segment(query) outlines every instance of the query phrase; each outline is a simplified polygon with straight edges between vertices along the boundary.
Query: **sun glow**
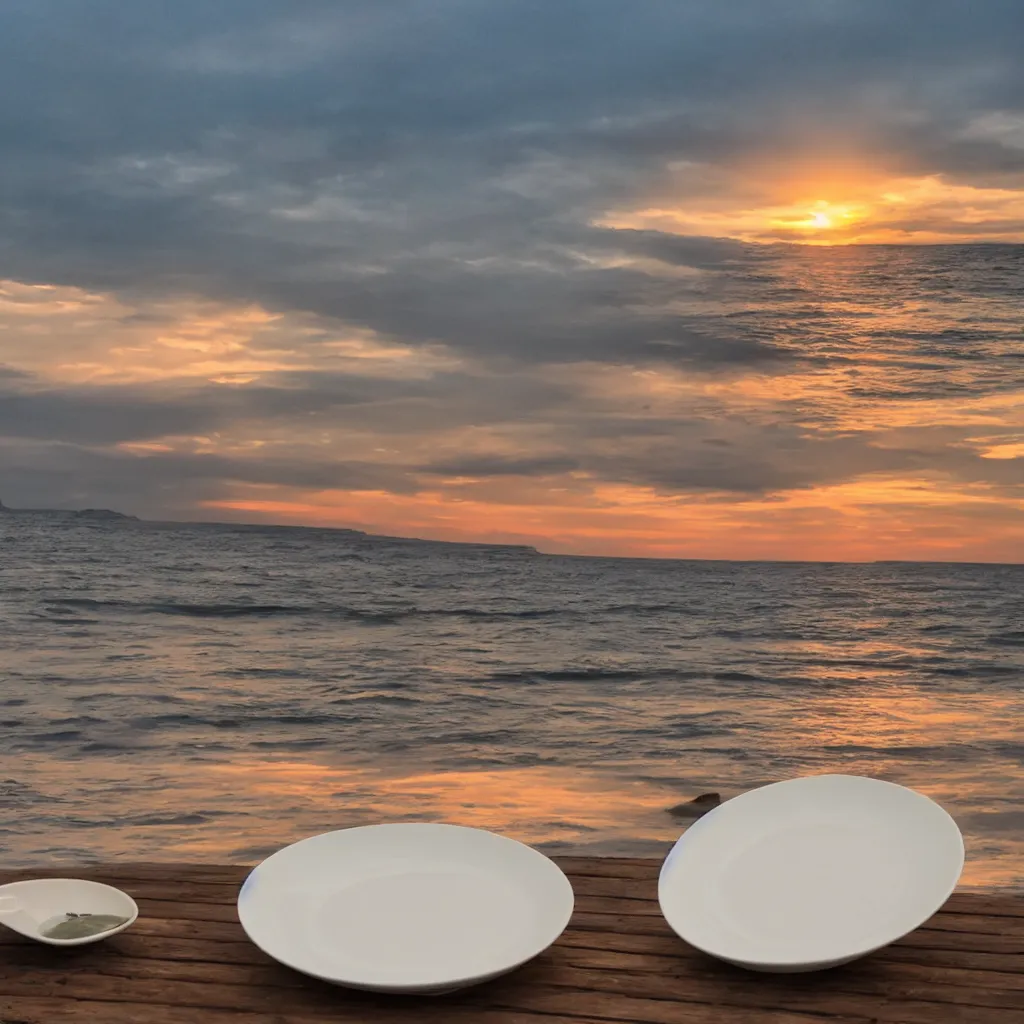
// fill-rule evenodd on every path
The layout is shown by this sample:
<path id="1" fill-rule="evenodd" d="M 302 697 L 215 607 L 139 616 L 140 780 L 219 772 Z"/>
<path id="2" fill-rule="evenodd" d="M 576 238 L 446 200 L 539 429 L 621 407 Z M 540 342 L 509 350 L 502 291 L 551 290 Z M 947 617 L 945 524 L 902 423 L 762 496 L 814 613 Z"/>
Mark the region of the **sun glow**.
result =
<path id="1" fill-rule="evenodd" d="M 788 208 L 779 208 L 769 211 L 768 221 L 770 228 L 792 234 L 806 234 L 812 236 L 816 234 L 829 233 L 833 236 L 866 219 L 870 212 L 865 206 L 851 203 L 837 203 L 824 200 L 818 200 L 811 203 L 795 202 Z"/>
<path id="2" fill-rule="evenodd" d="M 979 240 L 1017 242 L 1024 238 L 1024 197 L 1020 190 L 955 184 L 935 175 L 916 178 L 887 178 L 865 172 L 861 181 L 853 173 L 832 179 L 795 175 L 788 177 L 780 172 L 776 178 L 763 174 L 761 189 L 743 198 L 721 193 L 678 205 L 666 194 L 631 209 L 611 210 L 595 222 L 601 226 L 620 229 L 651 229 L 679 234 L 730 237 L 756 242 L 794 242 L 816 245 L 871 243 L 931 243 Z M 685 192 L 686 182 L 681 182 L 677 191 Z"/>

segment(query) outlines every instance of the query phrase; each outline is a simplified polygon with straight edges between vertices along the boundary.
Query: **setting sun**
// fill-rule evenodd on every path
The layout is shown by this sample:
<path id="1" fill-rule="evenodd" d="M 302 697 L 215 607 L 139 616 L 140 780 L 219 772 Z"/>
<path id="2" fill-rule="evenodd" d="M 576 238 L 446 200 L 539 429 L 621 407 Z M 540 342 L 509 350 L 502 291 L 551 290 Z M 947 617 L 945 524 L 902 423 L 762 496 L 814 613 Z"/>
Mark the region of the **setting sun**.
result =
<path id="1" fill-rule="evenodd" d="M 817 179 L 795 167 L 762 168 L 758 188 L 739 202 L 731 195 L 708 197 L 699 202 L 678 203 L 675 195 L 658 195 L 629 209 L 612 209 L 595 221 L 604 228 L 665 231 L 673 234 L 730 237 L 752 242 L 793 242 L 812 245 L 950 243 L 974 240 L 1018 242 L 1024 229 L 1024 201 L 1019 190 L 988 184 L 982 186 L 954 183 L 936 174 L 919 177 L 887 177 L 867 171 L 829 178 L 826 174 Z M 684 192 L 685 181 L 673 182 L 675 192 Z"/>
<path id="2" fill-rule="evenodd" d="M 798 202 L 787 208 L 776 208 L 769 211 L 768 224 L 773 229 L 799 234 L 810 233 L 817 235 L 827 232 L 828 236 L 820 240 L 831 243 L 843 240 L 843 233 L 853 225 L 864 221 L 869 213 L 865 206 L 848 203 L 836 203 L 822 200 L 812 203 L 810 213 L 806 212 L 807 204 Z"/>

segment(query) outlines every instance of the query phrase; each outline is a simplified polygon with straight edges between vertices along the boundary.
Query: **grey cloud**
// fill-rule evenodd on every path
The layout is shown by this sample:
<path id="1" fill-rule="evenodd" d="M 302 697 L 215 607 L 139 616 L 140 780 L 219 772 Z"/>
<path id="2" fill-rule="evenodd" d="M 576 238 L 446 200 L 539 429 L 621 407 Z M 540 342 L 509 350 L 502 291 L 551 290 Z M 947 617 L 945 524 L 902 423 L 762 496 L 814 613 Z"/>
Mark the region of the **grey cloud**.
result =
<path id="1" fill-rule="evenodd" d="M 837 483 L 867 474 L 926 468 L 935 460 L 913 450 L 884 448 L 873 445 L 871 437 L 817 438 L 801 437 L 795 430 L 750 430 L 743 444 L 723 447 L 719 444 L 700 443 L 678 448 L 658 446 L 628 460 L 619 460 L 618 469 L 605 458 L 594 459 L 601 476 L 614 476 L 625 482 L 651 486 L 663 493 L 707 491 L 754 495 Z"/>
<path id="2" fill-rule="evenodd" d="M 0 271 L 11 276 L 122 290 L 196 291 L 324 314 L 418 343 L 439 341 L 482 356 L 522 359 L 757 363 L 777 354 L 769 340 L 707 334 L 666 311 L 672 287 L 648 275 L 620 268 L 598 271 L 571 255 L 618 247 L 677 265 L 717 269 L 729 248 L 648 233 L 594 231 L 591 217 L 659 182 L 667 161 L 726 161 L 791 146 L 797 136 L 841 122 L 863 126 L 868 145 L 901 146 L 919 171 L 1005 175 L 1018 166 L 1005 146 L 958 144 L 955 136 L 978 111 L 1022 109 L 1024 82 L 1015 41 L 1024 36 L 1024 14 L 1016 2 L 989 0 L 982 13 L 955 2 L 846 2 L 620 3 L 604 0 L 547 4 L 532 0 L 480 5 L 444 0 L 431 4 L 182 2 L 173 9 L 105 0 L 89 5 L 41 1 L 7 7 L 0 44 L 0 125 L 5 141 Z M 306 220 L 280 214 L 310 204 L 316 213 Z M 907 109 L 923 127 L 907 131 Z"/>
<path id="3" fill-rule="evenodd" d="M 372 486 L 405 493 L 422 477 L 543 475 L 572 472 L 678 492 L 767 493 L 878 472 L 931 471 L 1014 486 L 1015 460 L 981 460 L 948 445 L 888 445 L 875 435 L 835 436 L 845 401 L 982 396 L 1020 387 L 1019 333 L 939 338 L 885 319 L 893 296 L 955 294 L 957 275 L 972 272 L 1004 307 L 1019 302 L 1020 250 L 1008 252 L 999 271 L 965 250 L 861 261 L 857 253 L 809 256 L 781 247 L 594 226 L 602 214 L 642 195 L 665 196 L 677 203 L 731 189 L 728 171 L 821 139 L 824 149 L 849 143 L 895 168 L 977 184 L 1019 184 L 1024 158 L 1011 140 L 965 136 L 980 114 L 1024 112 L 1024 7 L 1016 0 L 903 0 L 741 0 L 675 3 L 596 0 L 411 3 L 256 0 L 153 2 L 22 0 L 0 13 L 0 194 L 0 276 L 113 291 L 138 303 L 142 325 L 147 301 L 196 294 L 368 328 L 413 346 L 440 344 L 462 356 L 471 369 L 407 382 L 322 372 L 268 374 L 249 386 L 59 387 L 0 368 L 0 435 L 22 440 L 3 449 L 6 483 L 30 495 L 121 496 L 147 509 L 220 497 L 228 482 L 319 488 Z M 422 439 L 445 429 L 531 426 L 537 450 L 384 466 L 299 452 L 295 458 L 115 454 L 102 448 L 119 442 L 242 429 L 253 422 L 280 429 L 297 441 L 319 426 Z M 551 364 L 673 365 L 692 375 L 773 374 L 781 389 L 794 369 L 836 371 L 829 399 L 779 401 L 764 421 L 731 419 L 728 407 L 686 399 L 645 419 L 554 379 Z M 315 366 L 319 339 L 294 339 Z M 879 297 L 876 309 L 859 308 L 865 289 Z M 1024 226 L 1007 220 L 992 229 L 1020 232 Z M 868 349 L 883 368 L 864 369 Z"/>
<path id="4" fill-rule="evenodd" d="M 940 473 L 965 483 L 982 483 L 1002 488 L 1008 493 L 1024 493 L 1024 459 L 986 459 L 961 446 L 957 434 L 945 442 L 925 435 L 914 446 L 875 430 L 835 437 L 823 432 L 814 436 L 793 426 L 732 422 L 732 440 L 713 435 L 723 422 L 651 423 L 622 421 L 610 420 L 601 431 L 582 434 L 578 427 L 562 438 L 567 452 L 529 457 L 469 456 L 409 468 L 421 474 L 488 479 L 509 476 L 549 477 L 574 472 L 593 480 L 647 487 L 666 495 L 702 493 L 755 497 L 840 483 L 868 475 Z M 613 435 L 624 441 L 615 452 L 607 452 L 605 444 L 588 445 L 588 439 L 605 441 Z"/>
<path id="5" fill-rule="evenodd" d="M 417 488 L 411 477 L 400 468 L 366 462 L 297 460 L 260 457 L 243 458 L 201 453 L 194 454 L 160 453 L 158 454 L 105 460 L 108 471 L 122 471 L 141 476 L 143 481 L 155 484 L 168 481 L 213 481 L 220 488 L 229 483 L 264 484 L 315 490 L 328 489 L 353 490 L 386 490 L 396 493 L 409 493 Z"/>
<path id="6" fill-rule="evenodd" d="M 540 456 L 528 458 L 476 457 L 467 457 L 435 462 L 420 468 L 420 470 L 434 475 L 476 477 L 527 476 L 546 476 L 570 472 L 580 467 L 580 459 L 568 456 Z"/>
<path id="7" fill-rule="evenodd" d="M 27 375 L 19 376 L 17 389 L 0 384 L 0 437 L 102 444 L 149 441 L 170 436 L 193 436 L 255 424 L 265 427 L 283 426 L 301 435 L 311 429 L 353 425 L 369 431 L 429 433 L 460 426 L 514 422 L 568 401 L 569 391 L 553 383 L 512 374 L 474 377 L 463 373 L 439 373 L 423 381 L 335 373 L 283 372 L 266 375 L 265 382 L 240 385 L 205 384 L 108 386 L 44 387 Z"/>
<path id="8" fill-rule="evenodd" d="M 696 439 L 685 445 L 657 444 L 614 457 L 597 454 L 580 459 L 580 465 L 601 479 L 652 487 L 660 493 L 714 492 L 753 496 L 837 484 L 871 475 L 940 475 L 965 483 L 982 483 L 1003 489 L 1008 494 L 1024 494 L 1024 459 L 987 459 L 954 444 L 913 447 L 886 442 L 880 431 L 840 437 L 808 436 L 782 427 L 769 430 L 749 430 L 740 443 L 724 446 L 708 438 Z"/>
<path id="9" fill-rule="evenodd" d="M 594 229 L 583 235 L 583 240 L 593 249 L 644 256 L 678 266 L 699 269 L 718 269 L 727 261 L 740 259 L 757 260 L 758 247 L 731 240 L 696 236 L 685 236 L 650 230 L 622 229 Z"/>
<path id="10" fill-rule="evenodd" d="M 244 458 L 198 453 L 172 453 L 133 454 L 100 450 L 67 443 L 36 443 L 13 446 L 0 443 L 0 476 L 5 488 L 0 496 L 8 505 L 30 507 L 110 507 L 154 518 L 173 514 L 195 517 L 197 503 L 227 498 L 235 484 L 273 485 L 306 489 L 383 490 L 393 493 L 411 493 L 419 487 L 416 479 L 403 469 L 359 462 L 336 462 L 257 457 Z"/>
<path id="11" fill-rule="evenodd" d="M 219 418 L 215 409 L 186 402 L 167 401 L 156 397 L 145 398 L 116 391 L 111 395 L 98 388 L 92 392 L 77 390 L 62 392 L 49 391 L 20 393 L 0 390 L 0 436 L 50 440 L 78 440 L 101 443 L 150 440 L 172 434 L 191 433 L 212 428 Z"/>

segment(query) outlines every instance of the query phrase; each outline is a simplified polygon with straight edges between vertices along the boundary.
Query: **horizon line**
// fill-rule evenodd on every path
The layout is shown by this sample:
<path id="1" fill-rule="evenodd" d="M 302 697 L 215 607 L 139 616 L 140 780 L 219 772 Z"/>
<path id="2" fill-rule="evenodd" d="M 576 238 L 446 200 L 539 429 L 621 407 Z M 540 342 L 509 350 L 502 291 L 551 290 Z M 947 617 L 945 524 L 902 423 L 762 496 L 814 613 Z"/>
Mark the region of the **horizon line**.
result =
<path id="1" fill-rule="evenodd" d="M 534 544 L 476 540 L 454 540 L 375 533 L 357 527 L 313 525 L 289 523 L 194 519 L 150 519 L 105 508 L 75 509 L 71 508 L 11 507 L 0 502 L 0 521 L 3 513 L 24 514 L 62 514 L 78 516 L 84 513 L 98 513 L 98 517 L 84 516 L 83 521 L 96 522 L 136 523 L 161 526 L 211 526 L 259 529 L 290 529 L 345 533 L 376 540 L 456 546 L 498 548 L 530 553 L 538 557 L 561 558 L 604 559 L 656 562 L 699 562 L 737 564 L 807 565 L 945 565 L 1024 567 L 1024 561 L 1012 562 L 947 559 L 866 559 L 722 558 L 691 556 L 588 554 L 543 551 Z"/>

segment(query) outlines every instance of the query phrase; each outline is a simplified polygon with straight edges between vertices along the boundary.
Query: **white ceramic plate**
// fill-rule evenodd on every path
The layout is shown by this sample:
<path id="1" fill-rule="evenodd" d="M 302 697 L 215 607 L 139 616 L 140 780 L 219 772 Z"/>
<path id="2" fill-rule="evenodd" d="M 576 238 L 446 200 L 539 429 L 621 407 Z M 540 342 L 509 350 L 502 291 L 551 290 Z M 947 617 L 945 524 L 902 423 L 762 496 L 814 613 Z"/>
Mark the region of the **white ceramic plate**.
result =
<path id="1" fill-rule="evenodd" d="M 474 984 L 510 971 L 545 950 L 565 929 L 574 908 L 573 892 L 567 877 L 551 860 L 528 846 L 486 831 L 450 825 L 407 823 L 351 828 L 306 839 L 275 853 L 252 871 L 238 897 L 238 914 L 246 934 L 262 951 L 291 968 L 337 984 L 378 991 L 405 992 L 441 992 Z"/>
<path id="2" fill-rule="evenodd" d="M 138 906 L 129 895 L 114 887 L 88 880 L 68 878 L 50 878 L 20 881 L 0 886 L 0 924 L 30 938 L 53 946 L 79 946 L 106 939 L 128 928 L 138 917 Z M 125 918 L 124 923 L 95 935 L 72 939 L 57 939 L 43 934 L 49 927 L 64 919 L 68 913 L 79 914 L 110 915 Z"/>
<path id="3" fill-rule="evenodd" d="M 904 787 L 873 779 L 841 775 L 825 775 L 785 781 L 754 790 L 728 801 L 699 820 L 684 833 L 666 859 L 659 880 L 659 901 L 665 918 L 676 933 L 693 946 L 719 958 L 755 970 L 785 972 L 817 970 L 842 964 L 882 947 L 917 928 L 942 906 L 957 884 L 965 861 L 962 837 L 953 819 L 931 799 Z"/>

